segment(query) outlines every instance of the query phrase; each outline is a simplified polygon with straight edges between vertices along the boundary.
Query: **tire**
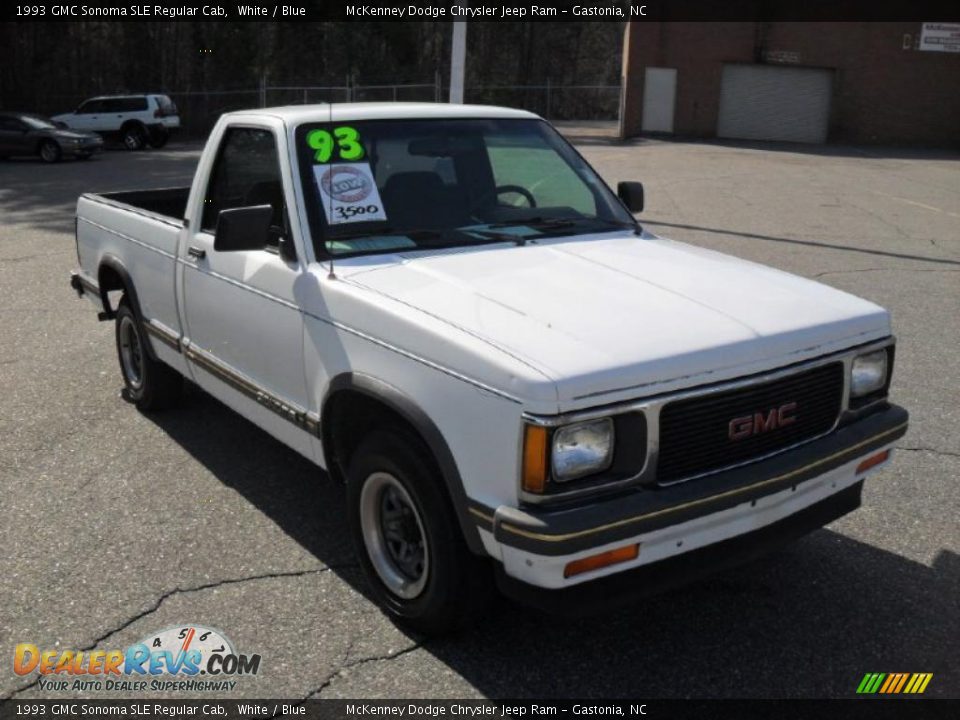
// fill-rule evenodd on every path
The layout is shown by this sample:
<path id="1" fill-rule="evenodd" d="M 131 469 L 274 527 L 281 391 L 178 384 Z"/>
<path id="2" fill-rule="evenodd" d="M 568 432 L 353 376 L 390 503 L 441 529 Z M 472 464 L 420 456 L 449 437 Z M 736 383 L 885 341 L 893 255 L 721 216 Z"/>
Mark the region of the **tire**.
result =
<path id="1" fill-rule="evenodd" d="M 43 140 L 38 149 L 39 156 L 44 163 L 55 163 L 61 161 L 62 153 L 60 146 L 55 141 L 49 140 Z"/>
<path id="2" fill-rule="evenodd" d="M 120 367 L 125 386 L 123 396 L 141 410 L 159 410 L 176 405 L 182 392 L 183 380 L 182 376 L 170 367 L 159 361 L 152 359 L 147 351 L 147 338 L 140 321 L 124 297 L 116 311 L 116 343 Z"/>
<path id="3" fill-rule="evenodd" d="M 168 131 L 164 130 L 163 131 L 156 130 L 149 132 L 148 143 L 152 148 L 159 149 L 163 148 L 168 142 L 170 135 Z"/>
<path id="4" fill-rule="evenodd" d="M 374 430 L 360 443 L 349 463 L 347 486 L 348 522 L 355 551 L 377 601 L 396 622 L 427 635 L 439 635 L 468 626 L 481 614 L 492 594 L 493 581 L 489 562 L 472 554 L 466 546 L 455 512 L 424 444 L 410 432 L 397 428 Z"/>
<path id="5" fill-rule="evenodd" d="M 124 145 L 128 150 L 135 151 L 141 150 L 144 146 L 146 142 L 146 133 L 143 127 L 138 124 L 131 124 L 122 129 L 121 138 Z"/>

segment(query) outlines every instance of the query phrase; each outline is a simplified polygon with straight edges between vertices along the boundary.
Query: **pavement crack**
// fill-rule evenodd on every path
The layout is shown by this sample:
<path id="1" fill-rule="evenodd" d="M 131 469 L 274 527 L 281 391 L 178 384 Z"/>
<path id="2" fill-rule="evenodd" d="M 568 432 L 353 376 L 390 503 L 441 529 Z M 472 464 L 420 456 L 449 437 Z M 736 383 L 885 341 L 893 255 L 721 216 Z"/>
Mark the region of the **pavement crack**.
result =
<path id="1" fill-rule="evenodd" d="M 15 256 L 12 257 L 0 258 L 0 263 L 15 263 L 28 261 L 36 259 L 42 259 L 61 255 L 67 252 L 67 250 L 63 250 L 52 253 L 36 253 L 27 255 Z"/>
<path id="2" fill-rule="evenodd" d="M 949 457 L 960 457 L 960 452 L 956 452 L 941 450 L 936 448 L 920 446 L 914 447 L 895 446 L 897 450 L 912 452 L 925 452 L 937 455 Z"/>
<path id="3" fill-rule="evenodd" d="M 813 278 L 820 278 L 828 275 L 845 274 L 855 274 L 865 272 L 875 272 L 887 270 L 890 268 L 861 268 L 857 269 L 824 271 L 810 276 Z"/>
<path id="4" fill-rule="evenodd" d="M 364 657 L 343 665 L 324 679 L 322 683 L 301 699 L 300 704 L 312 699 L 316 698 L 336 680 L 349 670 L 361 666 L 377 662 L 391 661 L 422 648 L 425 646 L 425 642 L 417 641 L 411 645 L 396 652 Z M 343 656 L 348 657 L 353 646 L 352 642 Z"/>
<path id="5" fill-rule="evenodd" d="M 194 593 L 226 586 L 261 580 L 303 577 L 310 575 L 317 575 L 341 569 L 356 567 L 356 563 L 346 563 L 339 565 L 328 565 L 320 568 L 266 573 L 235 578 L 228 578 L 183 588 L 177 587 L 164 592 L 151 604 L 143 610 L 131 616 L 120 624 L 104 633 L 87 645 L 78 649 L 83 652 L 92 651 L 99 645 L 143 618 L 157 611 L 170 598 L 178 595 Z M 0 702 L 7 701 L 36 686 L 41 678 L 39 674 L 34 680 L 9 692 L 5 695 L 0 695 Z M 350 666 L 344 666 L 343 670 Z"/>
<path id="6" fill-rule="evenodd" d="M 882 215 L 874 211 L 857 204 L 851 203 L 852 206 L 860 210 L 866 214 L 872 217 L 881 224 L 893 230 L 901 240 L 909 241 L 914 240 L 899 224 L 887 219 Z"/>
<path id="7" fill-rule="evenodd" d="M 960 270 L 954 269 L 926 268 L 909 268 L 877 267 L 863 268 L 843 270 L 830 270 L 821 272 L 810 276 L 813 279 L 819 278 L 830 275 L 853 274 L 872 272 L 882 272 L 886 271 L 895 272 L 943 273 L 953 273 L 960 272 Z"/>

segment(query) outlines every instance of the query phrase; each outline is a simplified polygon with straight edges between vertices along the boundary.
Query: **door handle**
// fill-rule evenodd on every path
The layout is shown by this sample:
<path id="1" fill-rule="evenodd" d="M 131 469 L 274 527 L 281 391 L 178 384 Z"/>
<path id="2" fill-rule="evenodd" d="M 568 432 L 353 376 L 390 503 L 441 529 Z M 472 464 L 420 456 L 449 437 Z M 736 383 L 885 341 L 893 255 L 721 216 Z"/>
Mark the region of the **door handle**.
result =
<path id="1" fill-rule="evenodd" d="M 199 260 L 205 258 L 206 254 L 206 251 L 200 248 L 191 245 L 188 249 L 188 255 Z"/>

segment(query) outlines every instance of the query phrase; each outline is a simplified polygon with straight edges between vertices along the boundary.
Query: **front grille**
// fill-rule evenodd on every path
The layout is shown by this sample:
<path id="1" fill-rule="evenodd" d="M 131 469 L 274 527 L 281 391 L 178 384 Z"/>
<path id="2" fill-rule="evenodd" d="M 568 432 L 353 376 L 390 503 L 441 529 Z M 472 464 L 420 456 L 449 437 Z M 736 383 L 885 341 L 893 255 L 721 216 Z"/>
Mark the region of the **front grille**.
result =
<path id="1" fill-rule="evenodd" d="M 834 426 L 841 408 L 843 385 L 843 364 L 837 362 L 757 385 L 667 403 L 660 413 L 660 442 L 657 475 L 658 483 L 668 483 L 743 463 L 776 452 L 827 432 Z M 749 427 L 764 427 L 771 411 L 789 403 L 796 403 L 795 409 L 785 414 L 796 419 L 791 423 L 754 432 Z M 734 428 L 744 437 L 730 440 L 730 422 L 739 418 Z"/>

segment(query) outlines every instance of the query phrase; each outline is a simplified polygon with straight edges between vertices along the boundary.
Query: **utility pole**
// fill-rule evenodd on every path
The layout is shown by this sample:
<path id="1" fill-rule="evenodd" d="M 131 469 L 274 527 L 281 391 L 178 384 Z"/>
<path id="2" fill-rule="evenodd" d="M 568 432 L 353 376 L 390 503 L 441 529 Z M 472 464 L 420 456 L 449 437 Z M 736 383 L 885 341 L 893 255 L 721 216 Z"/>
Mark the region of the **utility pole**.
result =
<path id="1" fill-rule="evenodd" d="M 465 67 L 467 22 L 454 22 L 451 51 L 450 88 L 449 103 L 464 103 L 464 85 Z M 466 0 L 462 0 L 459 4 L 462 8 L 467 6 Z"/>

